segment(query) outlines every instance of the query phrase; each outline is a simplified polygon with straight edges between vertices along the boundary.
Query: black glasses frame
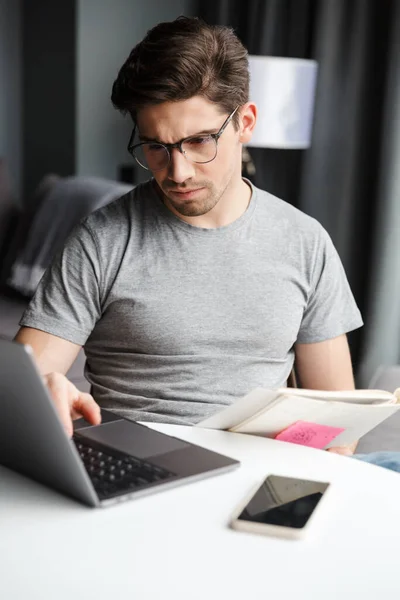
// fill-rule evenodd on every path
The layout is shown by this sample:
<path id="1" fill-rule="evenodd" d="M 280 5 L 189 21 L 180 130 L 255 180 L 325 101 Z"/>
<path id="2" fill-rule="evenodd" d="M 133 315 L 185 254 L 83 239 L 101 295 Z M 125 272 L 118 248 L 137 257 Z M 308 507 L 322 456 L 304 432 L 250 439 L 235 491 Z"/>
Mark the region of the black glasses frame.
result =
<path id="1" fill-rule="evenodd" d="M 171 150 L 177 148 L 184 157 L 188 160 L 187 156 L 181 145 L 194 138 L 202 137 L 202 135 L 210 137 L 214 139 L 216 148 L 215 156 L 211 159 L 206 161 L 190 161 L 199 164 L 206 164 L 215 160 L 218 152 L 218 141 L 235 114 L 239 107 L 238 105 L 231 114 L 226 119 L 217 133 L 192 135 L 172 144 L 168 144 L 159 142 L 142 142 L 137 144 L 133 144 L 134 138 L 136 134 L 137 124 L 135 123 L 127 148 L 128 151 L 143 169 L 155 171 L 155 169 L 150 169 L 142 164 L 135 155 L 135 149 L 144 145 L 153 143 L 162 146 L 166 150 L 168 158 L 167 164 L 161 169 L 156 170 L 161 170 L 165 168 L 170 164 L 171 158 Z"/>

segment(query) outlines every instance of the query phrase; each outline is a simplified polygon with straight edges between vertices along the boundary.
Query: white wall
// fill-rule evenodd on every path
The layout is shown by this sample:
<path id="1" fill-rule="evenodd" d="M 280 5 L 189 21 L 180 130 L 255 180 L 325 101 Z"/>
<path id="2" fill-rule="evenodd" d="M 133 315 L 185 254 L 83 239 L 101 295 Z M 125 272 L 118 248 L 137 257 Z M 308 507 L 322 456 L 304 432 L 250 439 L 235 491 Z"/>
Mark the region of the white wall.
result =
<path id="1" fill-rule="evenodd" d="M 0 156 L 6 159 L 12 179 L 13 188 L 19 199 L 21 189 L 22 150 L 21 129 L 22 114 L 21 101 L 21 9 L 20 0 L 0 0 Z"/>
<path id="2" fill-rule="evenodd" d="M 78 0 L 77 12 L 77 118 L 76 123 L 77 157 L 76 172 L 81 175 L 94 175 L 116 179 L 118 174 L 118 166 L 130 161 L 126 148 L 132 125 L 129 117 L 124 117 L 112 107 L 110 98 L 112 85 L 120 68 L 135 44 L 139 42 L 148 30 L 159 22 L 171 20 L 182 14 L 192 16 L 196 3 L 192 0 Z"/>

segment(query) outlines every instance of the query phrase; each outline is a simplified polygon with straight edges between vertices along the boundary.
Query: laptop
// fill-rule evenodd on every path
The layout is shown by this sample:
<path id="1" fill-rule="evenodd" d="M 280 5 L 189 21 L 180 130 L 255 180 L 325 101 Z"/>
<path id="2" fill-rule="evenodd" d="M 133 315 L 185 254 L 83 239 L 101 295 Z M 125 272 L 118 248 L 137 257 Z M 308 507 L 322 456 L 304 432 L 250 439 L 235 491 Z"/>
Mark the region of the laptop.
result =
<path id="1" fill-rule="evenodd" d="M 52 400 L 35 364 L 31 348 L 19 343 L 0 339 L 0 464 L 12 469 L 93 507 L 105 507 L 121 501 L 168 489 L 183 483 L 223 473 L 239 466 L 239 461 L 176 438 L 153 430 L 149 427 L 120 417 L 108 411 L 102 411 L 102 425 L 92 426 L 81 419 L 72 439 L 68 437 L 61 423 Z"/>

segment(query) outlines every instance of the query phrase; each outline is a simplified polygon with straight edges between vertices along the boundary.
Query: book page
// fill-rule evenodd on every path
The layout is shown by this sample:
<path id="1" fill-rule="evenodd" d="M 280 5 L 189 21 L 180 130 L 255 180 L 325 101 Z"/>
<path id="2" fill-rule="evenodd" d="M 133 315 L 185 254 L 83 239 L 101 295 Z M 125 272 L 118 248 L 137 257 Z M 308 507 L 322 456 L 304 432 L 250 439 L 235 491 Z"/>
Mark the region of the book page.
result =
<path id="1" fill-rule="evenodd" d="M 250 417 L 265 410 L 273 404 L 279 396 L 278 390 L 270 390 L 262 388 L 257 388 L 228 407 L 222 407 L 220 412 L 196 424 L 195 426 L 206 428 L 226 430 L 238 425 Z"/>
<path id="2" fill-rule="evenodd" d="M 249 418 L 238 426 L 231 428 L 231 431 L 259 435 L 273 438 L 281 432 L 297 421 L 306 421 L 332 427 L 345 429 L 327 447 L 349 444 L 358 439 L 388 417 L 395 413 L 400 407 L 400 405 L 365 405 L 361 406 L 357 404 L 333 401 L 323 402 L 317 399 L 305 398 L 298 396 L 284 396 L 269 409 Z"/>
<path id="3" fill-rule="evenodd" d="M 281 388 L 277 391 L 282 395 L 289 395 L 307 397 L 327 401 L 337 401 L 349 403 L 368 404 L 394 404 L 398 401 L 396 395 L 384 390 L 374 390 L 364 389 L 360 390 L 338 391 L 312 390 L 299 388 Z"/>

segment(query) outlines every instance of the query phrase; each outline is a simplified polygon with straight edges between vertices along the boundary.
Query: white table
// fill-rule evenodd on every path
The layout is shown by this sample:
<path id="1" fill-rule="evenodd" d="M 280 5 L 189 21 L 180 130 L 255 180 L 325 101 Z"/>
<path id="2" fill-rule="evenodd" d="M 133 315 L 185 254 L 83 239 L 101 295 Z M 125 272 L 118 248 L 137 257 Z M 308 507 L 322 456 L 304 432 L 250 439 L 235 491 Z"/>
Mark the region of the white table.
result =
<path id="1" fill-rule="evenodd" d="M 400 527 L 400 478 L 398 474 L 348 458 L 280 442 L 244 435 L 186 427 L 158 425 L 156 428 L 239 459 L 243 464 L 235 471 L 105 509 L 87 508 L 0 466 L 0 598 L 7 600 L 111 600 L 128 599 L 215 600 L 254 599 L 388 600 L 400 598 L 399 553 Z M 312 535 L 303 540 L 293 541 L 236 532 L 227 527 L 230 515 L 252 487 L 270 473 L 318 479 L 332 482 L 331 490 L 316 514 Z"/>

